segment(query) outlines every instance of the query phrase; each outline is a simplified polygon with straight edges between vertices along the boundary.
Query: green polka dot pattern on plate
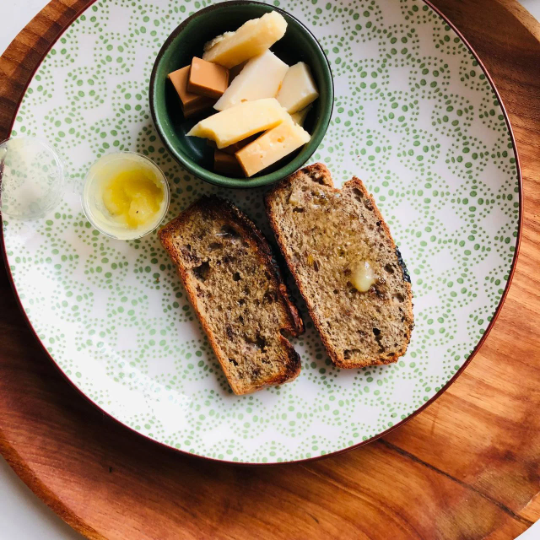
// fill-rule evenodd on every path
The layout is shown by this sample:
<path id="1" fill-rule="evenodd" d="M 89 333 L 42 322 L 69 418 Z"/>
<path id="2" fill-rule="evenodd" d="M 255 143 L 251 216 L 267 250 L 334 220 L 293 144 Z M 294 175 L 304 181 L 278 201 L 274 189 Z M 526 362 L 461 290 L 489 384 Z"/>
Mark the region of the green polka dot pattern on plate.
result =
<path id="1" fill-rule="evenodd" d="M 73 383 L 111 415 L 142 434 L 182 451 L 226 461 L 271 463 L 305 459 L 332 453 L 362 442 L 398 424 L 433 397 L 467 361 L 493 317 L 507 283 L 516 246 L 520 203 L 516 157 L 502 109 L 483 70 L 453 30 L 421 0 L 274 1 L 310 26 L 327 53 L 335 79 L 335 106 L 328 133 L 314 157 L 331 167 L 337 185 L 355 175 L 362 179 L 375 197 L 409 268 L 413 284 L 416 325 L 407 354 L 393 365 L 349 371 L 334 367 L 305 311 L 306 333 L 293 342 L 302 359 L 302 374 L 292 383 L 246 396 L 233 395 L 172 264 L 154 234 L 136 241 L 118 242 L 97 233 L 85 219 L 80 202 L 80 187 L 93 160 L 115 150 L 134 150 L 151 158 L 163 169 L 171 185 L 170 219 L 202 195 L 216 193 L 233 199 L 268 234 L 262 199 L 265 190 L 226 191 L 200 182 L 181 168 L 163 147 L 152 124 L 148 103 L 148 84 L 154 60 L 164 39 L 183 19 L 210 2 L 182 0 L 99 0 L 80 16 L 54 46 L 32 80 L 17 116 L 12 135 L 32 134 L 46 138 L 65 156 L 69 186 L 63 204 L 40 221 L 26 223 L 3 221 L 8 261 L 21 301 L 44 346 Z"/>

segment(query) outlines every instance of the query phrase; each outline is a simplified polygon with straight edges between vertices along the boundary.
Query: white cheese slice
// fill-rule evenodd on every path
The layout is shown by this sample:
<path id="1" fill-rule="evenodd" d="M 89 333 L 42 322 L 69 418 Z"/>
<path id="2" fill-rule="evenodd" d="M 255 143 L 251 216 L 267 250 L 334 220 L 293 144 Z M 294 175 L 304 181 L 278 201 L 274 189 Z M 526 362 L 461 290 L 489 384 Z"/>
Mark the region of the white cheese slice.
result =
<path id="1" fill-rule="evenodd" d="M 299 111 L 292 114 L 291 117 L 295 123 L 303 127 L 306 118 L 309 112 L 312 108 L 311 104 Z"/>
<path id="2" fill-rule="evenodd" d="M 243 70 L 236 77 L 214 106 L 216 110 L 221 111 L 245 101 L 251 101 L 266 98 L 275 97 L 281 85 L 289 66 L 282 61 L 269 50 L 262 54 L 248 61 Z"/>
<path id="3" fill-rule="evenodd" d="M 251 176 L 265 169 L 291 153 L 305 144 L 311 139 L 310 134 L 289 119 L 276 127 L 268 131 L 235 154 L 247 177 Z"/>
<path id="4" fill-rule="evenodd" d="M 203 56 L 204 60 L 217 63 L 227 68 L 231 68 L 253 57 L 261 54 L 267 50 L 276 42 L 284 36 L 287 27 L 287 23 L 282 15 L 277 12 L 273 11 L 264 15 L 260 18 L 247 21 L 235 32 L 219 36 L 206 45 Z"/>
<path id="5" fill-rule="evenodd" d="M 277 96 L 277 99 L 287 111 L 291 114 L 301 110 L 318 98 L 319 94 L 316 86 L 308 66 L 304 62 L 300 62 L 290 67 L 286 74 L 279 92 Z"/>
<path id="6" fill-rule="evenodd" d="M 290 117 L 274 97 L 259 100 L 241 103 L 202 120 L 191 129 L 186 135 L 214 140 L 220 149 L 235 143 L 255 134 L 275 127 L 284 121 L 290 121 Z"/>

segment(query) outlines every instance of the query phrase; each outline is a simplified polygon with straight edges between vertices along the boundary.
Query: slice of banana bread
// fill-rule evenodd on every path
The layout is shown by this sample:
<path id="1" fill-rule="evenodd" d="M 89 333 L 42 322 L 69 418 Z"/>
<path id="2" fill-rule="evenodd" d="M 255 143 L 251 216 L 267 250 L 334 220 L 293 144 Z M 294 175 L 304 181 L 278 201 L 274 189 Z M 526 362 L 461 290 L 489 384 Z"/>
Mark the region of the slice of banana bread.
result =
<path id="1" fill-rule="evenodd" d="M 299 171 L 281 182 L 266 198 L 267 213 L 279 244 L 331 359 L 340 368 L 353 368 L 394 362 L 406 352 L 413 326 L 412 295 L 409 276 L 400 254 L 377 207 L 361 181 L 355 178 L 346 183 L 341 190 L 334 189 L 329 170 L 323 164 L 316 164 Z"/>
<path id="2" fill-rule="evenodd" d="M 217 197 L 203 197 L 159 231 L 160 240 L 176 265 L 187 293 L 232 388 L 236 394 L 248 394 L 269 385 L 278 385 L 293 379 L 300 373 L 300 359 L 284 333 L 296 336 L 303 332 L 303 325 L 296 309 L 290 301 L 286 287 L 273 260 L 269 245 L 253 223 L 234 205 Z"/>

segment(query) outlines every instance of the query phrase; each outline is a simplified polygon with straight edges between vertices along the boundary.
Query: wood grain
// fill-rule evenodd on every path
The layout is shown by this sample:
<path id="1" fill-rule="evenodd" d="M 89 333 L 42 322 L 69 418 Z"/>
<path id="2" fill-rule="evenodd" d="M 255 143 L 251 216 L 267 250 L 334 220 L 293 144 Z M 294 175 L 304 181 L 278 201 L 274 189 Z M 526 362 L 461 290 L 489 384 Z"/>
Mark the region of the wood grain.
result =
<path id="1" fill-rule="evenodd" d="M 384 439 L 354 451 L 308 464 L 253 468 L 219 464 L 177 454 L 137 436 L 96 410 L 72 388 L 53 366 L 31 333 L 12 293 L 4 268 L 0 272 L 0 451 L 21 478 L 70 525 L 92 539 L 296 538 L 415 539 L 513 539 L 540 517 L 540 438 L 540 365 L 539 361 L 540 337 L 536 324 L 540 311 L 539 254 L 540 174 L 540 48 L 538 28 L 515 17 L 515 0 L 435 0 L 435 4 L 455 22 L 480 55 L 496 81 L 511 117 L 521 156 L 525 192 L 523 241 L 515 279 L 500 317 L 478 355 L 457 382 L 433 405 Z M 54 0 L 20 35 L 0 59 L 0 139 L 6 135 L 29 78 L 52 42 L 90 0 Z"/>

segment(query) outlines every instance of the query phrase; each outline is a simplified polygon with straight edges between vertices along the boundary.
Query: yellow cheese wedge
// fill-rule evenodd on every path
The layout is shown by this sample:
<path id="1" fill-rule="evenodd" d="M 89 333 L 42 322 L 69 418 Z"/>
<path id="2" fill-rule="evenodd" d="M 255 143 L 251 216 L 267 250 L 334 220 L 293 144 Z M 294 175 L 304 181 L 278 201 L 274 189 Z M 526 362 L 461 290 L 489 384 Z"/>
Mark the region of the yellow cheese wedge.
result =
<path id="1" fill-rule="evenodd" d="M 278 91 L 289 66 L 275 56 L 272 52 L 268 50 L 262 54 L 249 60 L 242 71 L 235 78 L 214 106 L 216 110 L 221 111 L 242 102 L 266 98 L 275 97 Z"/>
<path id="2" fill-rule="evenodd" d="M 291 117 L 295 123 L 303 127 L 306 118 L 310 110 L 312 109 L 312 105 L 311 104 L 309 105 L 303 109 L 297 112 L 292 114 Z"/>
<path id="3" fill-rule="evenodd" d="M 203 59 L 208 61 L 217 63 L 227 68 L 231 68 L 266 51 L 285 34 L 287 23 L 281 14 L 273 11 L 264 15 L 260 18 L 247 21 L 236 32 L 224 34 L 206 44 Z"/>
<path id="4" fill-rule="evenodd" d="M 248 177 L 253 175 L 275 163 L 310 141 L 310 135 L 300 126 L 289 119 L 276 127 L 268 131 L 253 142 L 236 153 L 237 158 Z"/>
<path id="5" fill-rule="evenodd" d="M 214 140 L 219 149 L 223 148 L 242 140 L 254 134 L 273 128 L 286 120 L 290 121 L 290 117 L 274 97 L 241 103 L 202 120 L 191 129 L 186 135 Z"/>
<path id="6" fill-rule="evenodd" d="M 305 108 L 319 96 L 315 83 L 312 77 L 308 66 L 304 62 L 300 62 L 290 67 L 286 74 L 279 92 L 276 98 L 289 113 L 292 114 Z"/>

